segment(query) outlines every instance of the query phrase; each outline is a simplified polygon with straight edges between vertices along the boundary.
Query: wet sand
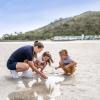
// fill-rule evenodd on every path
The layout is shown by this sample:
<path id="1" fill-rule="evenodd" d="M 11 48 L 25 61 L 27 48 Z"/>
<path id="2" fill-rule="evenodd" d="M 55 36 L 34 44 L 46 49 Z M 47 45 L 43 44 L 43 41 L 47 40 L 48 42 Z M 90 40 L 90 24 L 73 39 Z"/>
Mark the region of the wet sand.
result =
<path id="1" fill-rule="evenodd" d="M 31 42 L 0 42 L 0 53 L 1 57 L 0 62 L 0 100 L 100 100 L 100 41 L 80 41 L 60 42 L 53 42 L 47 41 L 49 42 L 43 41 L 45 46 L 44 52 L 45 51 L 51 51 L 51 52 L 55 61 L 55 62 L 50 68 L 49 66 L 45 69 L 45 73 L 48 75 L 48 79 L 46 80 L 39 78 L 41 77 L 36 78 L 34 74 L 34 77 L 29 79 L 27 78 L 21 78 L 14 80 L 11 78 L 9 70 L 7 70 L 6 66 L 6 62 L 9 56 L 15 49 L 28 44 L 34 44 Z M 69 76 L 71 77 L 65 76 L 63 75 L 63 71 L 60 69 L 57 71 L 54 70 L 54 67 L 57 67 L 59 59 L 58 51 L 62 49 L 67 49 L 72 58 L 76 60 L 78 63 L 77 71 L 76 72 L 74 76 Z"/>

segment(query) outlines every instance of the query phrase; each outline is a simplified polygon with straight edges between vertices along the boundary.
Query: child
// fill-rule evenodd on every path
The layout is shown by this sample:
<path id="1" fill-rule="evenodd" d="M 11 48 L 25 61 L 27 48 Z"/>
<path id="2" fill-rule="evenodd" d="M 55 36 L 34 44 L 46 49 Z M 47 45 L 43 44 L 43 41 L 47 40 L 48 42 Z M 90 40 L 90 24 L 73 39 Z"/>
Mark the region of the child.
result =
<path id="1" fill-rule="evenodd" d="M 59 52 L 60 58 L 61 59 L 59 63 L 59 67 L 54 68 L 57 70 L 58 68 L 62 68 L 66 75 L 71 75 L 75 72 L 75 68 L 77 63 L 70 58 L 68 54 L 67 50 L 64 49 Z"/>
<path id="2" fill-rule="evenodd" d="M 48 65 L 46 64 L 52 65 L 50 64 L 54 62 L 53 61 L 50 53 L 48 52 L 44 52 L 42 56 L 38 59 L 37 58 L 34 62 L 35 68 L 36 66 L 39 70 L 40 69 L 41 72 L 43 72 L 44 68 Z"/>

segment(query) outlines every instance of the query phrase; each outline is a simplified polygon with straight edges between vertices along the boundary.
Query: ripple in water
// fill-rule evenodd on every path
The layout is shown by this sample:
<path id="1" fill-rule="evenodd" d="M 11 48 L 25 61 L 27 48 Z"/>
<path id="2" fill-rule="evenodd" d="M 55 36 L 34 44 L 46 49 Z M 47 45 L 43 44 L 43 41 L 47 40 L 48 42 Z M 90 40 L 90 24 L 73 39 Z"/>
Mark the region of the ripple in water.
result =
<path id="1" fill-rule="evenodd" d="M 33 79 L 27 83 L 27 87 L 29 88 L 25 88 L 25 85 L 26 81 L 24 84 L 24 82 L 20 80 L 19 82 L 18 80 L 18 85 L 21 89 L 22 87 L 22 90 L 13 92 L 8 95 L 8 99 L 9 98 L 8 100 L 54 100 L 56 99 L 54 98 L 60 95 L 61 95 L 61 91 L 60 82 L 64 81 L 64 77 L 60 76 L 61 77 L 54 75 L 56 76 L 49 76 L 47 80 L 46 80 L 39 78 Z"/>

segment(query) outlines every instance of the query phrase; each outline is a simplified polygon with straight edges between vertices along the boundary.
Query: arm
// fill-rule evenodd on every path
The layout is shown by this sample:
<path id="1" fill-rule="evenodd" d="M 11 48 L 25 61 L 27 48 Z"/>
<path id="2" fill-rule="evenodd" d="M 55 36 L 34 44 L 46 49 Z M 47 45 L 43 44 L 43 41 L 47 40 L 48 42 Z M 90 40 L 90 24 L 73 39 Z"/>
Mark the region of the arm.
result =
<path id="1" fill-rule="evenodd" d="M 34 61 L 33 60 L 34 65 L 36 68 L 40 68 L 40 64 L 38 60 Z"/>
<path id="2" fill-rule="evenodd" d="M 28 61 L 28 63 L 32 70 L 33 70 L 38 74 L 45 79 L 47 79 L 47 76 L 46 76 L 41 72 L 37 70 L 39 69 L 35 68 L 33 61 Z"/>
<path id="3" fill-rule="evenodd" d="M 41 69 L 45 67 L 44 64 L 43 66 L 39 60 L 35 60 L 37 61 L 34 61 L 34 66 L 38 68 L 42 68 Z"/>
<path id="4" fill-rule="evenodd" d="M 43 67 L 42 69 L 41 67 L 41 71 L 42 73 L 45 67 Z"/>
<path id="5" fill-rule="evenodd" d="M 43 71 L 46 66 L 46 65 L 42 66 L 41 67 L 41 72 L 43 72 Z"/>
<path id="6" fill-rule="evenodd" d="M 63 68 L 64 66 L 64 65 L 59 63 L 59 66 L 55 68 L 56 70 L 60 68 Z"/>

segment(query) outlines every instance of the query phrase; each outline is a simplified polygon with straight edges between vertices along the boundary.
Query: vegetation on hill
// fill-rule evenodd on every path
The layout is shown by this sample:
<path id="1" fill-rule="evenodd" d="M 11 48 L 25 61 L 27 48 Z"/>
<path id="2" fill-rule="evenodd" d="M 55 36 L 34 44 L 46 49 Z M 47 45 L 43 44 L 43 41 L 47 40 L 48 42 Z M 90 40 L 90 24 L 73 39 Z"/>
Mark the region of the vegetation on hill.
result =
<path id="1" fill-rule="evenodd" d="M 18 33 L 15 33 L 15 35 L 10 34 L 9 36 L 9 34 L 5 34 L 2 38 L 4 40 L 34 40 L 41 39 L 46 40 L 44 39 L 49 39 L 55 36 L 59 36 L 74 35 L 80 35 L 82 34 L 89 35 L 87 34 L 92 35 L 100 35 L 100 11 L 90 11 L 86 12 L 76 16 L 68 18 L 59 18 L 59 20 L 57 20 L 53 22 L 52 22 L 46 26 L 43 27 L 36 30 L 23 33 L 22 32 Z"/>

